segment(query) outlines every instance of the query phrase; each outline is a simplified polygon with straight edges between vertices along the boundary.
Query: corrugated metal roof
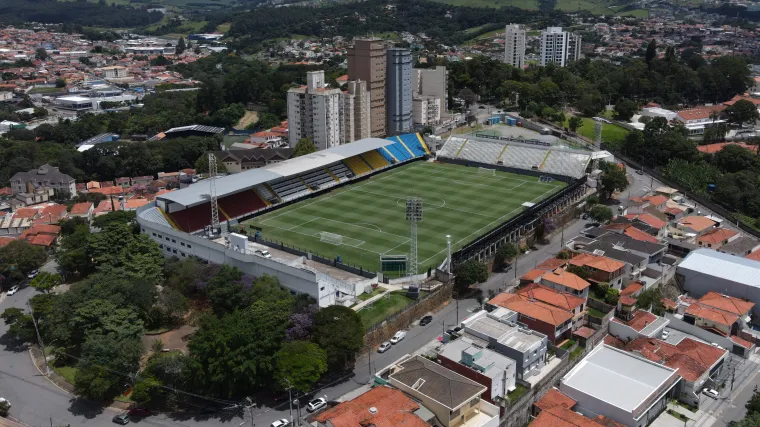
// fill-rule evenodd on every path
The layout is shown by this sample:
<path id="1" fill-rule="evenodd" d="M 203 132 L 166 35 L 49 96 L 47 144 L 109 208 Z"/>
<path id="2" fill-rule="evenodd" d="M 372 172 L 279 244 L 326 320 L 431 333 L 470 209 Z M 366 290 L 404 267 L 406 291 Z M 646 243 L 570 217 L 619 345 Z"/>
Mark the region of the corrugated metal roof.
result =
<path id="1" fill-rule="evenodd" d="M 299 157 L 268 165 L 261 168 L 253 169 L 215 179 L 215 185 L 218 197 L 221 197 L 239 192 L 265 182 L 292 176 L 332 164 L 356 155 L 396 143 L 389 140 L 377 138 L 368 138 L 320 151 Z M 180 204 L 187 207 L 208 201 L 208 195 L 210 191 L 209 180 L 203 180 L 188 187 L 157 197 L 159 199 Z"/>
<path id="2" fill-rule="evenodd" d="M 743 284 L 749 286 L 760 287 L 760 261 L 740 257 L 720 252 L 710 249 L 701 248 L 693 251 L 678 265 L 677 269 L 679 273 L 684 271 L 704 274 Z"/>

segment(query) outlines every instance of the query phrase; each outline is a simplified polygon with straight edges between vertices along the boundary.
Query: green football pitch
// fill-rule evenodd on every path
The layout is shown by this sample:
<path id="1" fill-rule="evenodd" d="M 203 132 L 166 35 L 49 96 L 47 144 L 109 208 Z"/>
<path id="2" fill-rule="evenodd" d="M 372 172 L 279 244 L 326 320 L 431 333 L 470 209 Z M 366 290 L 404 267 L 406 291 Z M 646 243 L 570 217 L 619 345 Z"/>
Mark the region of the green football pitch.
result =
<path id="1" fill-rule="evenodd" d="M 377 272 L 381 255 L 408 255 L 410 245 L 410 225 L 405 219 L 405 202 L 407 197 L 414 196 L 423 198 L 423 220 L 418 226 L 418 250 L 419 272 L 435 266 L 446 257 L 446 234 L 451 235 L 454 251 L 522 211 L 524 202 L 538 202 L 567 185 L 561 181 L 542 182 L 536 177 L 496 171 L 493 175 L 473 167 L 427 162 L 415 162 L 372 177 L 360 183 L 343 187 L 311 200 L 300 202 L 248 220 L 243 224 L 261 227 L 261 238 L 295 247 L 332 260 L 340 254 L 341 262 Z M 323 232 L 338 235 L 340 242 L 325 242 Z"/>

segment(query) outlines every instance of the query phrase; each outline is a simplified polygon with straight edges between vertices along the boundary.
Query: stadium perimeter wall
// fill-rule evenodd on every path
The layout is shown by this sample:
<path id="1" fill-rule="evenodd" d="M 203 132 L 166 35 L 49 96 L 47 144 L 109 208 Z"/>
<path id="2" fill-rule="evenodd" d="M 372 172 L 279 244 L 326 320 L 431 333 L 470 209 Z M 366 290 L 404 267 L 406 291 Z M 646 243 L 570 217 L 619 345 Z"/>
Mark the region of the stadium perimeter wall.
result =
<path id="1" fill-rule="evenodd" d="M 324 307 L 336 304 L 335 295 L 335 289 L 328 289 L 328 285 L 321 287 L 316 274 L 312 271 L 292 266 L 273 260 L 254 255 L 238 252 L 214 241 L 195 235 L 156 224 L 141 218 L 140 213 L 155 206 L 155 201 L 138 208 L 137 215 L 137 220 L 141 228 L 141 232 L 162 246 L 162 253 L 166 256 L 179 256 L 183 253 L 187 256 L 193 256 L 210 263 L 231 265 L 238 268 L 246 274 L 256 277 L 260 277 L 266 274 L 278 278 L 282 286 L 295 292 L 309 295 L 317 301 L 320 307 Z M 354 289 L 355 295 L 359 295 L 364 289 Z"/>

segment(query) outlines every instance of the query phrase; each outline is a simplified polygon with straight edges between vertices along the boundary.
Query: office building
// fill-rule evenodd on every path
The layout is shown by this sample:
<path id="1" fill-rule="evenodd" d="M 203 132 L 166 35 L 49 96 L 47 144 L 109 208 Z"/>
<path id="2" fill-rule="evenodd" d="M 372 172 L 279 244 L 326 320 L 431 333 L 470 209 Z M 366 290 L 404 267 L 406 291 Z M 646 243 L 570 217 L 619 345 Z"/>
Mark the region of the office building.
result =
<path id="1" fill-rule="evenodd" d="M 432 69 L 412 69 L 412 88 L 414 96 L 437 98 L 441 100 L 440 105 L 444 112 L 448 110 L 448 87 L 447 83 L 448 73 L 445 66 L 438 66 Z"/>
<path id="2" fill-rule="evenodd" d="M 581 46 L 581 37 L 580 35 L 563 31 L 562 27 L 549 27 L 541 33 L 541 52 L 540 65 L 544 66 L 550 63 L 563 67 L 567 65 L 569 61 L 577 60 L 580 58 Z"/>
<path id="3" fill-rule="evenodd" d="M 370 94 L 367 88 L 367 82 L 359 80 L 352 80 L 347 82 L 347 90 L 341 94 L 341 144 L 352 142 L 357 140 L 371 137 L 370 120 Z"/>
<path id="4" fill-rule="evenodd" d="M 412 58 L 411 53 L 408 49 L 400 48 L 391 48 L 387 50 L 387 79 L 386 83 L 387 125 L 386 131 L 387 135 L 396 135 L 409 132 L 412 127 Z"/>
<path id="5" fill-rule="evenodd" d="M 572 410 L 590 418 L 602 415 L 628 427 L 646 427 L 666 408 L 668 401 L 677 396 L 677 386 L 681 379 L 677 369 L 662 365 L 612 347 L 603 344 L 598 346 L 576 366 L 561 379 L 559 390 L 578 403 Z"/>
<path id="6" fill-rule="evenodd" d="M 386 48 L 382 40 L 374 38 L 356 38 L 353 45 L 347 49 L 348 73 L 349 80 L 362 80 L 367 82 L 367 88 L 370 93 L 370 117 L 369 121 L 371 128 L 370 133 L 372 137 L 381 137 L 386 135 L 386 61 Z"/>
<path id="7" fill-rule="evenodd" d="M 314 144 L 317 150 L 322 150 L 340 145 L 340 116 L 341 96 L 342 92 L 338 89 L 331 89 L 325 88 L 324 71 L 309 71 L 307 75 L 307 86 L 289 89 L 287 94 L 289 137 L 289 145 L 294 148 L 299 140 L 303 138 L 309 138 Z"/>
<path id="8" fill-rule="evenodd" d="M 505 63 L 518 68 L 524 68 L 525 44 L 526 33 L 523 25 L 517 24 L 511 24 L 506 26 L 505 39 Z"/>

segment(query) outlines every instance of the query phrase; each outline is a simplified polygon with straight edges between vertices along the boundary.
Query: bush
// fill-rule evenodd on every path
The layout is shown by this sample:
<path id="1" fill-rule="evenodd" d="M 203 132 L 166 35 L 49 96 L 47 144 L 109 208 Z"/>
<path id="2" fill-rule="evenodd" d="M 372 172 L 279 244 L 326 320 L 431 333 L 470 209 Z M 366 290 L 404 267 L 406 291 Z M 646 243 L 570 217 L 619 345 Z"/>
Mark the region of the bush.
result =
<path id="1" fill-rule="evenodd" d="M 7 417 L 9 412 L 10 406 L 10 404 L 6 401 L 2 401 L 4 402 L 0 402 L 0 416 L 5 417 Z"/>

